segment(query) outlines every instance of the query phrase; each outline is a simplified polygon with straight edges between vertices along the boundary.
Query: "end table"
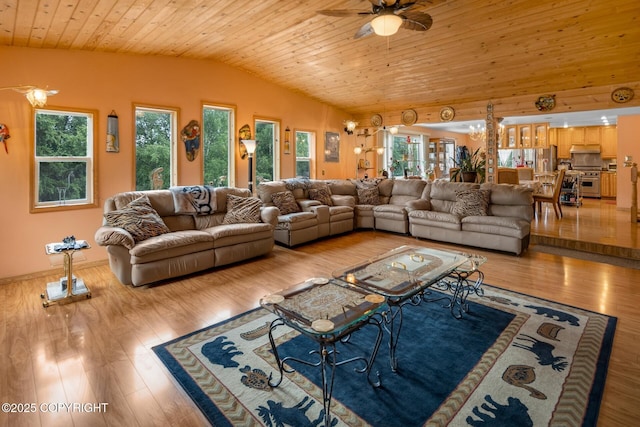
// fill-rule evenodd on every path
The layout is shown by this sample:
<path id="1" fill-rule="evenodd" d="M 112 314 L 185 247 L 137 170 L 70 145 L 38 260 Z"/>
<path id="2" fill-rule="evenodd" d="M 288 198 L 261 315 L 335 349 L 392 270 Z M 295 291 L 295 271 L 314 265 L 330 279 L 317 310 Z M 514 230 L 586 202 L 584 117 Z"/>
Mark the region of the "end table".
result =
<path id="1" fill-rule="evenodd" d="M 43 300 L 43 307 L 47 307 L 53 304 L 63 304 L 75 301 L 79 299 L 87 299 L 91 298 L 91 292 L 82 279 L 78 278 L 73 275 L 73 257 L 75 253 L 90 248 L 89 244 L 83 240 L 78 240 L 72 244 L 68 244 L 60 242 L 45 244 L 45 253 L 48 255 L 63 255 L 64 271 L 64 277 L 61 277 L 59 281 L 47 283 L 46 290 L 40 295 Z"/>

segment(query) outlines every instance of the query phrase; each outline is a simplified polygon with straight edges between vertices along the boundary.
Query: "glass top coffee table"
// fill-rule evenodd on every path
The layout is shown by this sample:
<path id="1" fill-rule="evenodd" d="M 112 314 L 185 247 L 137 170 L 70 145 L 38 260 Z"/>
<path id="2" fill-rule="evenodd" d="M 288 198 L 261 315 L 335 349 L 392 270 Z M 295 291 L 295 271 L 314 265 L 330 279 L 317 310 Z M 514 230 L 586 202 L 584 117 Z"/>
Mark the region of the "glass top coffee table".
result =
<path id="1" fill-rule="evenodd" d="M 362 288 L 367 291 L 385 296 L 390 307 L 389 312 L 385 319 L 385 327 L 388 331 L 390 336 L 389 342 L 390 364 L 393 371 L 397 370 L 396 348 L 402 325 L 402 307 L 407 304 L 418 305 L 423 299 L 427 289 L 453 274 L 457 278 L 461 277 L 456 272 L 459 268 L 461 275 L 465 272 L 478 271 L 472 255 L 460 252 L 443 250 L 425 247 L 411 246 L 403 246 L 355 265 L 334 271 L 333 276 Z M 452 297 L 450 304 L 455 305 L 457 300 Z"/>
<path id="2" fill-rule="evenodd" d="M 375 381 L 371 379 L 371 370 L 382 339 L 382 313 L 388 309 L 385 296 L 371 292 L 338 279 L 314 278 L 277 293 L 267 295 L 260 300 L 260 305 L 278 317 L 270 324 L 269 339 L 280 374 L 276 382 L 269 378 L 269 385 L 276 388 L 282 381 L 284 372 L 294 372 L 286 367 L 284 363 L 292 361 L 311 366 L 320 366 L 321 372 L 325 425 L 330 426 L 330 406 L 336 367 L 348 363 L 358 361 L 364 362 L 364 368 L 355 370 L 362 373 L 366 372 L 368 381 L 374 386 L 380 386 L 379 377 Z M 289 326 L 319 344 L 319 349 L 309 353 L 318 355 L 317 361 L 311 361 L 290 357 L 281 359 L 272 333 L 277 327 L 283 325 Z M 342 360 L 337 359 L 336 343 L 348 341 L 349 336 L 367 324 L 377 325 L 378 331 L 369 359 L 363 356 Z"/>

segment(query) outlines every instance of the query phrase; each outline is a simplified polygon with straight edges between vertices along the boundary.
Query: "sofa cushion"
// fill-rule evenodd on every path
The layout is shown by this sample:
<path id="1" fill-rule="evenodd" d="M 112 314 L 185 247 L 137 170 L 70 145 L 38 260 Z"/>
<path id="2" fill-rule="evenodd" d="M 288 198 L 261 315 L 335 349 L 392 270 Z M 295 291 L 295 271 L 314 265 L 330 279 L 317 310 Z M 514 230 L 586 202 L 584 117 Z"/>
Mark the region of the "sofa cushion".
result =
<path id="1" fill-rule="evenodd" d="M 272 195 L 276 193 L 281 192 L 287 191 L 285 183 L 281 181 L 267 181 L 259 184 L 257 188 L 257 195 L 265 205 L 269 206 L 273 206 Z"/>
<path id="2" fill-rule="evenodd" d="M 369 205 L 379 205 L 380 203 L 378 188 L 375 186 L 373 187 L 369 187 L 357 188 L 358 198 L 358 204 Z"/>
<path id="3" fill-rule="evenodd" d="M 408 213 L 409 221 L 413 223 L 447 229 L 456 230 L 461 230 L 461 218 L 458 216 L 450 213 L 424 210 L 415 210 Z"/>
<path id="4" fill-rule="evenodd" d="M 473 216 L 486 216 L 488 211 L 490 196 L 490 190 L 470 189 L 472 190 L 464 190 L 456 192 L 456 201 L 452 208 L 451 213 L 462 217 Z"/>
<path id="5" fill-rule="evenodd" d="M 316 188 L 311 188 L 308 190 L 310 199 L 316 200 L 321 202 L 321 203 L 329 206 L 333 205 L 332 199 L 332 195 L 328 185 L 323 186 L 319 186 Z"/>
<path id="6" fill-rule="evenodd" d="M 112 245 L 119 245 L 124 246 L 128 249 L 135 247 L 135 241 L 130 233 L 120 228 L 106 226 L 102 226 L 96 233 L 94 237 L 95 241 L 101 246 Z"/>
<path id="7" fill-rule="evenodd" d="M 108 225 L 112 227 L 119 227 L 128 231 L 136 242 L 143 241 L 143 240 L 170 232 L 169 228 L 165 224 L 159 215 L 151 205 L 148 196 L 144 195 L 132 201 L 127 205 L 121 209 L 116 210 L 103 214 Z"/>
<path id="8" fill-rule="evenodd" d="M 227 207 L 227 211 L 225 215 L 222 223 L 225 224 L 252 223 L 260 222 L 260 210 L 262 203 L 259 198 L 251 197 L 241 197 L 228 194 L 226 203 Z"/>
<path id="9" fill-rule="evenodd" d="M 286 215 L 292 213 L 300 212 L 300 207 L 299 207 L 293 194 L 291 191 L 284 191 L 282 192 L 275 193 L 271 195 L 273 204 L 280 210 L 281 215 Z"/>
<path id="10" fill-rule="evenodd" d="M 210 234 L 203 231 L 195 230 L 187 230 L 183 231 L 174 232 L 152 237 L 139 243 L 129 251 L 132 264 L 138 264 L 167 259 L 173 257 L 191 254 L 196 252 L 213 249 L 213 238 Z"/>
<path id="11" fill-rule="evenodd" d="M 467 231 L 472 231 L 492 235 L 499 235 L 513 237 L 520 239 L 524 238 L 530 234 L 530 222 L 521 219 L 510 217 L 482 216 L 471 216 L 461 219 L 462 230 Z"/>

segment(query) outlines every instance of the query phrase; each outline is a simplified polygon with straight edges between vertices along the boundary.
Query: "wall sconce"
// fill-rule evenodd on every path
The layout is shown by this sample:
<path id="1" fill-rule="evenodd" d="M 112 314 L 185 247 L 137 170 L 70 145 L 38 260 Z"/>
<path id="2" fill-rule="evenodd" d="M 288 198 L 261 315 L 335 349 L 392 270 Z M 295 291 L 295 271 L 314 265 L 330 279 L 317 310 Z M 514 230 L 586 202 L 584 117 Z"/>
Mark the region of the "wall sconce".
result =
<path id="1" fill-rule="evenodd" d="M 0 88 L 0 90 L 6 90 L 10 89 L 20 93 L 25 94 L 27 99 L 33 107 L 42 107 L 46 105 L 48 96 L 56 95 L 59 92 L 56 90 L 47 90 L 38 88 L 34 86 L 13 86 L 11 87 L 4 87 Z"/>
<path id="2" fill-rule="evenodd" d="M 248 157 L 248 188 L 253 195 L 253 156 L 255 152 L 256 146 L 258 141 L 254 140 L 242 140 L 242 142 L 245 146 L 247 151 Z"/>
<path id="3" fill-rule="evenodd" d="M 356 155 L 360 155 L 361 154 L 363 150 L 362 146 L 358 146 L 354 147 L 354 152 Z"/>
<path id="4" fill-rule="evenodd" d="M 350 120 L 346 120 L 342 122 L 345 126 L 344 131 L 349 135 L 353 134 L 353 133 L 358 125 L 360 123 Z"/>
<path id="5" fill-rule="evenodd" d="M 389 128 L 389 133 L 392 135 L 396 135 L 398 133 L 399 129 L 397 126 L 393 126 Z"/>

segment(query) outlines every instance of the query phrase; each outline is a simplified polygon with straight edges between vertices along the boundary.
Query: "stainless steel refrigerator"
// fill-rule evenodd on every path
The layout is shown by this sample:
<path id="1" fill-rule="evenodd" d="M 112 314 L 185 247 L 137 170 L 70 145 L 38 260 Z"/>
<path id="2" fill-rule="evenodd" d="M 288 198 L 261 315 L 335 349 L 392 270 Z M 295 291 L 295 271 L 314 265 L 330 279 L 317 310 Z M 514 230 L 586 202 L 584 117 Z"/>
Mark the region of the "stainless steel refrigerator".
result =
<path id="1" fill-rule="evenodd" d="M 550 148 L 535 149 L 536 154 L 535 157 L 535 171 L 538 173 L 548 172 L 552 172 L 556 170 L 557 166 L 557 146 L 550 146 Z"/>

